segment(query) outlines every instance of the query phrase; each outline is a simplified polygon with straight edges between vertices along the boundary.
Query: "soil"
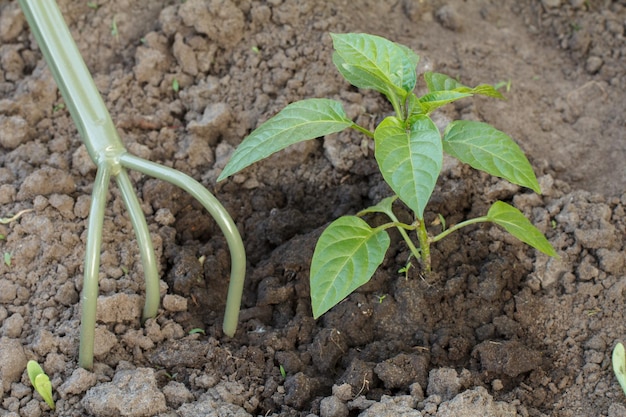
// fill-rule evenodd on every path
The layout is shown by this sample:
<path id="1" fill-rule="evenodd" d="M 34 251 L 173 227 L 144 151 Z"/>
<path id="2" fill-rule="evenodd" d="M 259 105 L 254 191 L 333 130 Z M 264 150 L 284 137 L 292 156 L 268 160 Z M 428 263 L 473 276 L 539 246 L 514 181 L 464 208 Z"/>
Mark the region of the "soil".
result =
<path id="1" fill-rule="evenodd" d="M 160 181 L 131 173 L 156 247 L 162 279 L 162 309 L 142 327 L 139 318 L 144 286 L 136 240 L 119 191 L 112 185 L 104 224 L 95 371 L 80 370 L 77 363 L 82 278 L 87 218 L 95 171 L 16 2 L 0 1 L 0 213 L 4 218 L 26 209 L 34 209 L 0 228 L 0 252 L 9 256 L 0 266 L 0 416 L 349 416 L 625 416 L 624 396 L 611 370 L 611 350 L 626 334 L 624 317 L 626 211 L 626 125 L 625 0 L 410 0 L 380 1 L 186 0 L 85 2 L 65 0 L 58 2 L 129 152 L 188 173 L 214 192 L 235 219 L 248 251 L 248 271 L 239 329 L 233 339 L 220 331 L 230 264 L 226 243 L 211 217 L 185 193 Z M 354 132 L 333 135 L 295 146 L 219 184 L 215 181 L 235 147 L 249 132 L 290 102 L 315 96 L 342 100 L 350 117 L 370 127 L 392 110 L 378 94 L 349 87 L 332 66 L 330 32 L 375 33 L 409 46 L 423 57 L 418 69 L 448 73 L 468 85 L 511 81 L 506 102 L 477 97 L 443 109 L 437 116 L 442 125 L 455 118 L 487 121 L 515 138 L 534 165 L 544 193 L 540 196 L 448 160 L 426 215 L 434 232 L 438 213 L 451 224 L 483 214 L 495 199 L 508 201 L 523 211 L 548 237 L 562 257 L 550 260 L 489 224 L 465 229 L 433 246 L 434 276 L 426 280 L 416 267 L 400 274 L 409 252 L 397 235 L 382 267 L 368 283 L 317 321 L 312 318 L 307 274 L 315 241 L 328 221 L 371 205 L 390 193 L 377 172 L 371 144 Z M 37 360 L 51 378 L 57 409 L 52 412 L 30 386 L 24 368 L 28 359 Z"/>

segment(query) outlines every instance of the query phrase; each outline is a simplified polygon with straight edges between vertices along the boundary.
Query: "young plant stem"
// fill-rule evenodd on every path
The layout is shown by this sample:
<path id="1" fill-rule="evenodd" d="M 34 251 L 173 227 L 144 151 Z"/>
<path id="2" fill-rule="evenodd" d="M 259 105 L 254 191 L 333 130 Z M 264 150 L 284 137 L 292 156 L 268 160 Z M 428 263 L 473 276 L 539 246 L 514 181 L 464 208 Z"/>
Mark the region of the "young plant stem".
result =
<path id="1" fill-rule="evenodd" d="M 405 224 L 400 222 L 395 214 L 391 211 L 385 211 L 385 215 L 386 213 L 394 223 L 389 223 L 396 227 L 407 244 L 411 252 L 417 259 L 421 257 L 420 250 L 416 248 L 413 242 L 408 235 L 407 230 L 415 230 L 415 226 L 409 226 Z"/>
<path id="2" fill-rule="evenodd" d="M 484 222 L 489 222 L 490 220 L 485 216 L 467 220 L 457 224 L 453 226 L 441 233 L 434 237 L 430 238 L 429 242 L 434 243 L 444 238 L 448 235 L 459 229 L 469 225 Z"/>
<path id="3" fill-rule="evenodd" d="M 357 124 L 354 124 L 351 126 L 350 127 L 364 134 L 370 138 L 374 139 L 374 133 L 363 127 Z"/>
<path id="4" fill-rule="evenodd" d="M 417 233 L 418 239 L 420 246 L 420 258 L 422 262 L 422 266 L 427 276 L 430 275 L 431 271 L 430 243 L 424 220 L 418 218 L 418 223 Z"/>
<path id="5" fill-rule="evenodd" d="M 81 299 L 83 308 L 79 354 L 79 365 L 87 370 L 93 367 L 93 357 L 101 241 L 107 190 L 111 176 L 115 178 L 129 213 L 139 247 L 145 278 L 146 298 L 141 321 L 156 316 L 160 299 L 157 261 L 146 221 L 125 168 L 130 168 L 169 182 L 186 190 L 204 206 L 214 218 L 225 236 L 231 253 L 231 278 L 227 299 L 223 329 L 225 334 L 232 337 L 236 330 L 245 274 L 245 251 L 237 228 L 225 209 L 206 188 L 185 174 L 131 155 L 125 149 L 102 99 L 55 2 L 48 0 L 19 0 L 20 5 L 55 79 L 90 156 L 98 168 L 93 192 L 88 225 L 83 288 Z"/>

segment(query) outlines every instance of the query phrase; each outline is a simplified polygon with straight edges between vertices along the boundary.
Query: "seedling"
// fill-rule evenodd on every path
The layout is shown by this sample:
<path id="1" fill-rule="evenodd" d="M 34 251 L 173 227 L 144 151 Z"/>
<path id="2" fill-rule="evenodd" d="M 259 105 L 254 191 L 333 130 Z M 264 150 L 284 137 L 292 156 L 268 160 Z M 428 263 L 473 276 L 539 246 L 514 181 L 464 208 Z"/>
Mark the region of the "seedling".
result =
<path id="1" fill-rule="evenodd" d="M 117 26 L 116 17 L 114 16 L 111 23 L 111 34 L 113 37 L 117 37 L 119 34 L 118 28 Z"/>
<path id="2" fill-rule="evenodd" d="M 282 377 L 284 380 L 286 377 L 286 372 L 282 364 L 280 365 L 279 366 L 279 370 Z"/>
<path id="3" fill-rule="evenodd" d="M 626 351 L 622 343 L 617 343 L 613 351 L 612 358 L 612 364 L 614 372 L 623 391 L 626 395 Z"/>
<path id="4" fill-rule="evenodd" d="M 27 373 L 29 377 L 31 383 L 35 389 L 53 411 L 55 409 L 55 405 L 54 401 L 52 397 L 52 388 L 50 380 L 41 367 L 36 361 L 30 360 L 27 364 Z"/>
<path id="5" fill-rule="evenodd" d="M 172 82 L 172 90 L 177 93 L 178 92 L 179 92 L 180 85 L 179 87 L 179 82 L 175 77 Z"/>
<path id="6" fill-rule="evenodd" d="M 65 104 L 61 102 L 62 103 L 56 104 L 53 107 L 53 112 L 56 113 L 58 111 L 64 110 L 65 108 Z"/>
<path id="7" fill-rule="evenodd" d="M 189 335 L 196 334 L 201 334 L 205 335 L 206 334 L 204 329 L 200 328 L 192 328 L 188 333 Z"/>
<path id="8" fill-rule="evenodd" d="M 83 290 L 81 297 L 82 309 L 79 361 L 80 366 L 86 369 L 92 369 L 95 331 L 96 305 L 98 294 L 98 279 L 103 223 L 109 180 L 114 177 L 128 211 L 140 252 L 145 277 L 146 299 L 142 315 L 143 321 L 156 316 L 160 299 L 157 261 L 146 221 L 126 169 L 133 169 L 142 173 L 171 183 L 185 190 L 201 203 L 212 216 L 224 234 L 231 254 L 231 278 L 226 303 L 223 328 L 225 334 L 232 337 L 236 331 L 245 274 L 245 252 L 237 227 L 223 206 L 206 188 L 189 176 L 179 171 L 142 159 L 127 152 L 118 134 L 102 99 L 55 2 L 48 0 L 19 0 L 20 5 L 55 79 L 90 156 L 98 168 L 93 189 L 89 218 L 85 259 Z M 117 28 L 114 18 L 112 30 L 116 36 Z"/>
<path id="9" fill-rule="evenodd" d="M 433 111 L 446 104 L 478 94 L 496 98 L 504 98 L 493 86 L 484 84 L 471 88 L 444 74 L 429 72 L 424 74 L 427 93 L 421 96 L 414 94 L 417 80 L 416 70 L 419 57 L 408 48 L 380 37 L 364 34 L 331 34 L 334 47 L 333 62 L 345 79 L 358 88 L 375 90 L 383 94 L 391 104 L 396 115 L 386 117 L 373 132 L 347 118 L 340 101 L 320 98 L 302 100 L 289 105 L 250 134 L 235 151 L 218 179 L 223 179 L 292 144 L 352 128 L 374 140 L 376 160 L 383 178 L 396 194 L 355 215 L 344 216 L 331 223 L 321 235 L 315 249 L 310 272 L 311 295 L 314 318 L 318 317 L 368 281 L 382 262 L 391 241 L 386 229 L 397 228 L 414 257 L 420 260 L 423 273 L 429 275 L 431 268 L 430 245 L 462 227 L 481 222 L 494 222 L 524 242 L 551 256 L 555 256 L 556 252 L 541 232 L 530 223 L 519 210 L 504 202 L 496 201 L 485 216 L 452 225 L 436 236 L 429 235 L 424 219 L 424 212 L 441 170 L 444 152 L 475 168 L 539 192 L 540 187 L 530 164 L 521 150 L 509 136 L 486 123 L 465 120 L 453 121 L 441 133 L 430 117 Z M 414 223 L 406 224 L 398 220 L 392 206 L 398 199 L 414 212 Z M 373 228 L 361 218 L 369 213 L 384 213 L 391 221 Z M 409 236 L 408 232 L 415 232 L 419 249 Z"/>
<path id="10" fill-rule="evenodd" d="M 11 264 L 12 256 L 10 252 L 4 252 L 3 257 L 4 262 L 7 267 L 11 267 Z"/>

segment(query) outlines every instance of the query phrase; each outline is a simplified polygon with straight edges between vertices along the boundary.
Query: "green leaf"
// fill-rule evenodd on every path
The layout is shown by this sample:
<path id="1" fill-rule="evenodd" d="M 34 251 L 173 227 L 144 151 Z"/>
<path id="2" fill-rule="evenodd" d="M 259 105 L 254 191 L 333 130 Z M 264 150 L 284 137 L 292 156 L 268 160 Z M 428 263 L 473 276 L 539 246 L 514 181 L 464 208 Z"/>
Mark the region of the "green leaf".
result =
<path id="1" fill-rule="evenodd" d="M 443 156 L 441 139 L 439 131 L 430 118 L 424 115 L 416 115 L 412 124 L 407 129 L 402 121 L 395 117 L 388 117 L 381 122 L 374 133 L 375 141 L 375 156 L 384 179 L 398 196 L 415 212 L 419 219 L 423 218 L 424 209 L 429 200 L 434 188 L 442 166 Z"/>
<path id="2" fill-rule="evenodd" d="M 613 351 L 612 356 L 612 364 L 614 372 L 623 391 L 626 395 L 626 351 L 622 343 L 617 343 Z"/>
<path id="3" fill-rule="evenodd" d="M 414 52 L 405 46 L 390 41 L 384 38 L 373 35 L 352 33 L 344 34 L 331 34 L 335 51 L 333 55 L 333 60 L 339 71 L 350 83 L 359 88 L 373 89 L 387 96 L 392 101 L 393 96 L 403 102 L 416 86 L 416 69 L 419 58 Z"/>
<path id="4" fill-rule="evenodd" d="M 35 382 L 35 386 L 37 391 L 48 405 L 51 409 L 55 410 L 55 405 L 52 396 L 52 388 L 51 383 L 49 377 L 45 374 L 39 374 L 36 378 Z"/>
<path id="5" fill-rule="evenodd" d="M 310 275 L 311 298 L 314 318 L 319 317 L 369 280 L 383 260 L 390 243 L 390 238 L 384 230 L 371 228 L 365 221 L 355 216 L 343 216 L 333 222 L 325 229 L 317 243 L 312 260 Z"/>
<path id="6" fill-rule="evenodd" d="M 27 373 L 32 384 L 35 389 L 40 395 L 48 405 L 51 409 L 55 410 L 55 405 L 52 396 L 52 388 L 50 380 L 48 376 L 44 372 L 40 365 L 34 360 L 30 360 L 27 364 Z"/>
<path id="7" fill-rule="evenodd" d="M 464 87 L 461 83 L 447 75 L 439 73 L 427 72 L 424 75 L 424 76 L 429 92 L 442 91 L 448 91 L 453 90 L 460 87 Z"/>
<path id="8" fill-rule="evenodd" d="M 473 94 L 459 92 L 454 90 L 449 91 L 435 91 L 427 94 L 419 98 L 419 99 L 423 112 L 429 113 L 438 108 L 444 105 L 466 97 L 471 97 Z"/>
<path id="9" fill-rule="evenodd" d="M 35 386 L 36 388 L 35 380 L 37 376 L 37 375 L 45 373 L 41 367 L 37 362 L 33 360 L 29 360 L 27 364 L 27 373 L 29 377 L 30 381 L 34 388 Z"/>
<path id="10" fill-rule="evenodd" d="M 461 93 L 482 95 L 501 99 L 505 98 L 494 86 L 486 84 L 482 84 L 474 88 L 468 87 L 447 75 L 439 73 L 425 72 L 424 76 L 429 92 L 444 91 L 453 91 Z"/>
<path id="11" fill-rule="evenodd" d="M 451 122 L 447 127 L 444 134 L 443 148 L 449 154 L 468 164 L 474 168 L 505 179 L 511 182 L 531 189 L 540 194 L 541 190 L 533 170 L 524 153 L 514 141 L 506 134 L 485 123 L 464 120 Z"/>
<path id="12" fill-rule="evenodd" d="M 462 89 L 457 90 L 457 91 L 466 92 L 479 95 L 496 98 L 501 99 L 505 99 L 505 97 L 497 90 L 495 86 L 488 84 L 482 84 L 470 89 L 469 87 L 467 91 L 465 91 Z"/>
<path id="13" fill-rule="evenodd" d="M 371 206 L 357 213 L 357 216 L 362 216 L 366 214 L 373 213 L 383 213 L 388 215 L 393 214 L 392 205 L 398 198 L 397 194 L 393 196 L 387 197 L 381 200 L 380 202 L 373 206 Z"/>
<path id="14" fill-rule="evenodd" d="M 341 131 L 354 124 L 346 115 L 340 102 L 327 99 L 307 99 L 290 104 L 273 117 L 269 119 L 247 137 L 243 141 L 233 154 L 230 160 L 218 178 L 218 182 L 254 163 L 271 155 L 295 143 L 323 136 Z"/>
<path id="15" fill-rule="evenodd" d="M 496 201 L 491 207 L 487 215 L 487 220 L 492 222 L 502 227 L 509 233 L 523 242 L 544 253 L 550 256 L 558 257 L 558 255 L 553 247 L 542 233 L 516 208 L 508 204 L 501 201 Z"/>

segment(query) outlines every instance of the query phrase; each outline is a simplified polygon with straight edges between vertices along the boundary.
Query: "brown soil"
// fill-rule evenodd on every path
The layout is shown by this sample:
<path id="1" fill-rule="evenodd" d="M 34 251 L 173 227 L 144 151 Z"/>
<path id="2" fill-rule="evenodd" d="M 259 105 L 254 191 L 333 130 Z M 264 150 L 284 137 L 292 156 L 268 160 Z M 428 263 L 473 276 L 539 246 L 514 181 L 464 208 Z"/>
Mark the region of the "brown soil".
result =
<path id="1" fill-rule="evenodd" d="M 626 207 L 625 72 L 625 0 L 490 0 L 306 1 L 260 0 L 110 1 L 91 9 L 84 0 L 59 3 L 124 141 L 131 153 L 182 170 L 215 192 L 237 222 L 248 251 L 249 264 L 239 331 L 231 340 L 220 329 L 229 268 L 228 248 L 213 220 L 189 196 L 167 184 L 132 173 L 160 261 L 164 301 L 158 317 L 141 327 L 138 309 L 144 286 L 136 242 L 118 189 L 111 187 L 103 240 L 95 372 L 78 370 L 77 353 L 86 223 L 95 171 L 16 2 L 0 2 L 0 216 L 5 217 L 24 209 L 35 209 L 1 228 L 0 252 L 10 254 L 10 262 L 0 264 L 0 416 L 323 416 L 624 416 L 624 396 L 611 370 L 611 349 L 626 333 L 624 319 Z M 542 184 L 542 197 L 448 161 L 427 213 L 429 221 L 442 214 L 450 224 L 482 214 L 496 198 L 518 206 L 550 239 L 562 258 L 547 259 L 489 224 L 465 229 L 433 247 L 435 276 L 427 280 L 415 273 L 399 274 L 409 253 L 396 235 L 384 265 L 367 284 L 317 321 L 312 319 L 308 282 L 309 261 L 317 238 L 328 221 L 371 205 L 390 193 L 377 173 L 371 146 L 355 133 L 333 135 L 291 148 L 220 184 L 214 182 L 233 150 L 249 132 L 290 102 L 309 97 L 337 98 L 360 123 L 372 125 L 391 108 L 377 94 L 348 87 L 331 64 L 330 31 L 375 33 L 409 46 L 422 56 L 419 71 L 434 70 L 458 77 L 467 85 L 511 81 L 506 102 L 476 97 L 438 113 L 442 121 L 460 118 L 486 121 L 511 134 L 528 154 Z M 51 412 L 30 386 L 24 369 L 27 358 L 39 361 L 51 378 L 58 410 Z M 207 334 L 187 334 L 198 327 Z M 182 90 L 171 90 L 175 78 Z M 110 32 L 114 20 L 119 34 Z"/>

